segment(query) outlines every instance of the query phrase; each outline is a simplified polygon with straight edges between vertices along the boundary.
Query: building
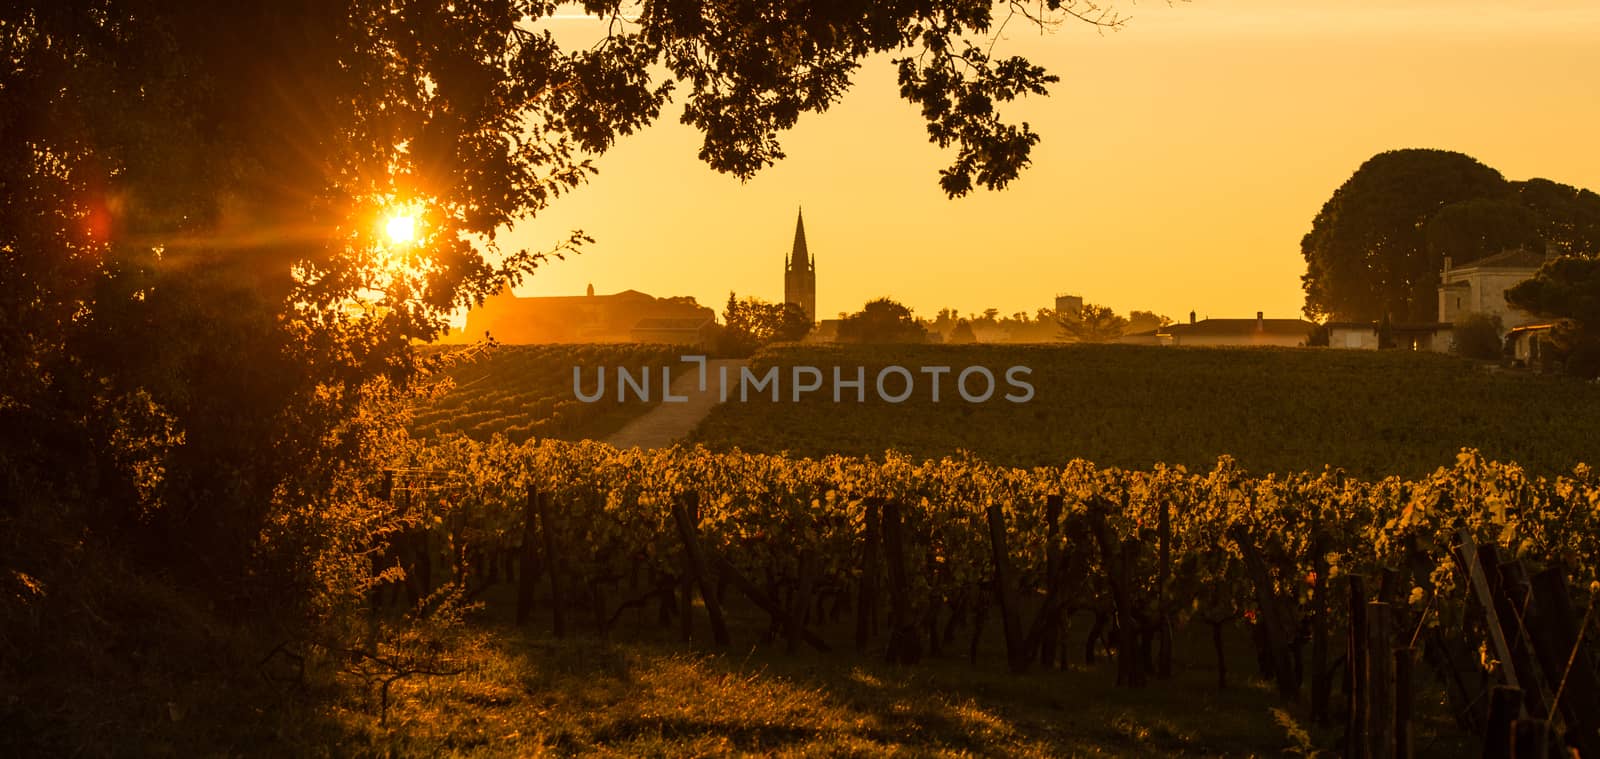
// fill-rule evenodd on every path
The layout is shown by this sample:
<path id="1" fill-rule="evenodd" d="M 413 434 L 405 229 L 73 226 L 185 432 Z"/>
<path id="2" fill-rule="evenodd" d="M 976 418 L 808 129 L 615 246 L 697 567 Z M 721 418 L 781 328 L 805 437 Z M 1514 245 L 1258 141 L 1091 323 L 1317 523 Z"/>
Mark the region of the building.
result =
<path id="1" fill-rule="evenodd" d="M 1535 369 L 1545 369 L 1547 364 L 1551 329 L 1553 325 L 1548 323 L 1522 325 L 1511 329 L 1506 336 L 1506 342 L 1509 348 L 1510 357 L 1515 365 Z"/>
<path id="2" fill-rule="evenodd" d="M 1445 257 L 1438 292 L 1439 301 L 1438 322 L 1451 325 L 1465 314 L 1476 313 L 1500 317 L 1503 331 L 1535 322 L 1535 316 L 1507 305 L 1504 293 L 1517 284 L 1533 277 L 1544 263 L 1546 256 L 1519 248 L 1488 256 L 1459 267 L 1454 267 L 1450 257 Z"/>
<path id="3" fill-rule="evenodd" d="M 1058 316 L 1077 315 L 1081 314 L 1084 305 L 1082 297 L 1077 295 L 1063 294 L 1056 294 L 1054 301 L 1054 311 Z"/>
<path id="4" fill-rule="evenodd" d="M 1178 346 L 1271 346 L 1294 347 L 1307 345 L 1309 334 L 1316 324 L 1302 319 L 1267 319 L 1259 310 L 1254 318 L 1196 319 L 1194 312 L 1190 313 L 1188 323 L 1171 324 L 1156 331 L 1155 338 L 1160 344 Z M 1148 342 L 1149 335 L 1130 335 L 1128 342 Z"/>
<path id="5" fill-rule="evenodd" d="M 1499 318 L 1503 335 L 1509 338 L 1509 332 L 1536 321 L 1536 317 L 1507 304 L 1504 293 L 1517 284 L 1533 277 L 1545 261 L 1544 255 L 1517 248 L 1492 255 L 1459 267 L 1453 266 L 1450 256 L 1444 259 L 1438 290 L 1438 318 L 1436 322 L 1396 323 L 1389 326 L 1392 348 L 1449 353 L 1454 348 L 1453 329 L 1456 322 L 1471 314 L 1482 314 Z M 1334 348 L 1375 349 L 1380 347 L 1379 322 L 1331 322 L 1326 325 L 1329 331 L 1329 346 Z"/>
<path id="6" fill-rule="evenodd" d="M 816 275 L 814 258 L 808 251 L 803 224 L 803 212 L 798 212 L 793 246 L 785 265 L 785 287 L 784 302 L 798 304 L 813 323 L 817 320 L 816 301 Z"/>
<path id="7" fill-rule="evenodd" d="M 674 319 L 713 321 L 715 313 L 711 309 L 700 305 L 691 297 L 657 298 L 632 289 L 608 295 L 595 295 L 591 285 L 584 296 L 517 297 L 508 286 L 470 311 L 458 342 L 470 342 L 489 336 L 504 344 L 623 342 L 639 341 L 634 329 L 647 320 Z M 647 329 L 643 334 L 664 335 Z M 648 341 L 679 342 L 652 339 Z"/>
<path id="8" fill-rule="evenodd" d="M 1453 346 L 1452 323 L 1420 322 L 1416 323 L 1394 323 L 1389 326 L 1391 347 L 1410 350 L 1438 352 L 1449 352 Z M 1381 347 L 1381 325 L 1377 322 L 1330 322 L 1326 325 L 1329 335 L 1329 347 L 1351 349 L 1377 349 Z"/>
<path id="9" fill-rule="evenodd" d="M 650 317 L 642 319 L 631 329 L 630 335 L 633 342 L 646 343 L 661 343 L 697 346 L 708 350 L 715 340 L 715 322 L 710 316 L 705 317 Z"/>

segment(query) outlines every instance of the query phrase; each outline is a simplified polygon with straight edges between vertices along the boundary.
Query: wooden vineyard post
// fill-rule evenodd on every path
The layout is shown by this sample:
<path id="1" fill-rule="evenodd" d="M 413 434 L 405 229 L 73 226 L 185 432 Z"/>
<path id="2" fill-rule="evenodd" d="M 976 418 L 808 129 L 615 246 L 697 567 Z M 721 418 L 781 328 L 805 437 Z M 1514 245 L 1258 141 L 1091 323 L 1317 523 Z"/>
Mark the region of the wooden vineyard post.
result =
<path id="1" fill-rule="evenodd" d="M 858 650 L 865 650 L 876 631 L 879 603 L 880 503 L 877 498 L 867 498 L 864 504 L 864 539 L 863 562 L 856 609 L 856 646 Z"/>
<path id="2" fill-rule="evenodd" d="M 541 531 L 546 565 L 551 581 L 551 594 L 553 614 L 554 635 L 558 638 L 565 637 L 565 607 L 561 566 L 561 560 L 556 548 L 555 529 L 550 515 L 548 494 L 532 490 L 532 496 Z"/>
<path id="3" fill-rule="evenodd" d="M 1575 746 L 1583 757 L 1600 757 L 1600 682 L 1587 642 L 1583 640 L 1582 624 L 1574 611 L 1563 574 L 1559 567 L 1552 567 L 1532 576 L 1531 583 L 1533 620 L 1529 626 L 1540 662 L 1551 685 L 1556 691 L 1552 712 L 1557 711 L 1565 718 L 1567 740 Z"/>
<path id="4" fill-rule="evenodd" d="M 537 495 L 535 490 L 531 485 L 526 488 L 523 513 L 524 519 L 517 595 L 515 623 L 520 626 L 526 623 L 532 609 L 535 591 L 534 586 L 536 574 L 533 570 L 536 560 L 536 505 Z"/>
<path id="5" fill-rule="evenodd" d="M 1171 506 L 1170 499 L 1163 497 L 1159 499 L 1158 526 L 1158 570 L 1157 585 L 1158 601 L 1157 605 L 1158 647 L 1156 674 L 1159 679 L 1170 679 L 1172 675 L 1172 634 L 1168 593 L 1168 586 L 1171 575 L 1171 529 L 1170 518 Z"/>
<path id="6" fill-rule="evenodd" d="M 1062 620 L 1062 596 L 1066 591 L 1068 568 L 1060 545 L 1062 529 L 1060 522 L 1063 500 L 1061 494 L 1052 494 L 1047 497 L 1045 506 L 1046 550 L 1045 597 L 1023 643 L 1024 659 L 1031 663 L 1036 657 L 1047 670 L 1055 664 L 1059 649 Z"/>
<path id="7" fill-rule="evenodd" d="M 715 590 L 710 581 L 706 562 L 698 543 L 696 519 L 691 518 L 691 510 L 697 516 L 699 493 L 691 491 L 672 503 L 672 513 L 685 549 L 686 563 L 686 574 L 699 591 L 709 617 L 715 643 L 720 646 L 729 646 L 730 639 Z M 689 595 L 686 588 L 685 599 Z"/>
<path id="8" fill-rule="evenodd" d="M 1365 599 L 1365 582 L 1361 576 L 1351 575 L 1350 580 L 1348 647 L 1346 669 L 1348 684 L 1349 705 L 1346 730 L 1345 753 L 1347 759 L 1366 759 L 1368 742 L 1366 732 L 1368 707 L 1367 628 L 1367 603 Z"/>
<path id="9" fill-rule="evenodd" d="M 924 617 L 924 622 L 927 628 L 928 644 L 928 654 L 932 657 L 938 657 L 942 655 L 942 644 L 938 621 L 940 610 L 945 605 L 943 599 L 936 595 L 930 598 Z M 925 557 L 925 565 L 924 570 L 930 583 L 940 574 L 934 551 L 929 550 L 924 553 Z M 952 618 L 958 612 L 952 603 Z M 929 543 L 932 544 L 932 537 L 929 535 Z"/>
<path id="10" fill-rule="evenodd" d="M 1550 731 L 1549 723 L 1542 719 L 1520 719 L 1513 722 L 1511 733 L 1512 754 L 1520 759 L 1546 759 L 1551 756 L 1549 743 Z"/>
<path id="11" fill-rule="evenodd" d="M 1413 651 L 1408 647 L 1394 648 L 1394 723 L 1393 727 L 1394 741 L 1394 756 L 1400 759 L 1412 759 L 1414 752 L 1414 736 L 1411 722 L 1415 698 L 1413 690 L 1413 672 L 1414 662 Z"/>
<path id="12" fill-rule="evenodd" d="M 1483 759 L 1513 759 L 1512 746 L 1513 724 L 1522 708 L 1523 698 L 1520 688 L 1506 686 L 1495 686 L 1491 691 L 1491 697 L 1488 721 L 1484 737 Z"/>
<path id="13" fill-rule="evenodd" d="M 1023 641 L 1016 590 L 1005 538 L 1005 526 L 1003 513 L 999 504 L 991 503 L 986 510 L 991 542 L 996 592 L 1000 605 L 1009 666 L 1014 673 L 1026 672 L 1027 664 L 1023 649 Z"/>
<path id="14" fill-rule="evenodd" d="M 1136 638 L 1136 625 L 1132 612 L 1132 593 L 1128 583 L 1127 555 L 1116 538 L 1111 532 L 1106 520 L 1107 502 L 1097 498 L 1092 504 L 1088 513 L 1102 557 L 1102 561 L 1112 593 L 1117 627 L 1117 657 L 1118 671 L 1117 684 L 1132 687 L 1143 686 L 1144 678 Z"/>
<path id="15" fill-rule="evenodd" d="M 808 622 L 812 600 L 816 561 L 814 553 L 808 548 L 802 548 L 798 560 L 798 580 L 796 590 L 792 596 L 787 628 L 787 650 L 791 653 L 798 651 L 800 640 L 800 632 Z"/>
<path id="16" fill-rule="evenodd" d="M 1366 623 L 1367 683 L 1366 735 L 1368 742 L 1368 756 L 1374 759 L 1389 759 L 1394 756 L 1395 742 L 1395 685 L 1393 631 L 1390 604 L 1382 601 L 1372 601 L 1367 604 L 1368 609 Z"/>
<path id="17" fill-rule="evenodd" d="M 1046 503 L 1047 537 L 1048 541 L 1046 554 L 1049 585 L 1047 589 L 1047 612 L 1041 634 L 1040 649 L 1040 661 L 1046 669 L 1053 668 L 1059 655 L 1062 621 L 1061 596 L 1065 591 L 1067 568 L 1060 543 L 1063 529 L 1060 523 L 1064 500 L 1061 494 L 1054 493 L 1047 496 Z"/>
<path id="18" fill-rule="evenodd" d="M 1478 555 L 1477 547 L 1467 528 L 1463 527 L 1459 532 L 1460 544 L 1458 548 L 1466 568 L 1469 582 L 1479 603 L 1487 618 L 1487 626 L 1494 653 L 1500 662 L 1507 685 L 1516 688 L 1521 687 L 1515 662 L 1503 632 L 1504 628 L 1500 621 L 1494 597 Z"/>
<path id="19" fill-rule="evenodd" d="M 890 585 L 890 631 L 886 658 L 891 663 L 914 664 L 921 659 L 920 645 L 914 623 L 911 619 L 909 589 L 905 556 L 902 504 L 897 500 L 889 500 L 883 504 L 883 533 Z"/>
<path id="20" fill-rule="evenodd" d="M 1281 697 L 1291 702 L 1298 700 L 1299 684 L 1290 651 L 1293 623 L 1283 601 L 1275 590 L 1268 565 L 1246 531 L 1237 524 L 1231 532 L 1241 551 L 1247 572 L 1252 581 L 1260 613 L 1257 625 L 1264 641 L 1269 663 Z"/>
<path id="21" fill-rule="evenodd" d="M 1321 523 L 1321 504 L 1313 504 L 1310 518 L 1312 531 L 1311 546 L 1311 559 L 1313 580 L 1311 590 L 1312 637 L 1311 672 L 1311 718 L 1316 724 L 1327 725 L 1330 721 L 1330 700 L 1332 685 L 1328 662 L 1329 656 L 1329 605 L 1327 595 L 1328 567 L 1325 555 L 1325 540 Z"/>
<path id="22" fill-rule="evenodd" d="M 1523 610 L 1527 609 L 1528 591 L 1520 563 L 1513 561 L 1502 563 L 1497 546 L 1486 544 L 1478 547 L 1479 563 L 1493 598 L 1503 637 L 1525 699 L 1524 707 L 1528 716 L 1544 719 L 1548 714 L 1538 670 L 1534 665 L 1535 658 L 1529 636 L 1522 619 Z"/>

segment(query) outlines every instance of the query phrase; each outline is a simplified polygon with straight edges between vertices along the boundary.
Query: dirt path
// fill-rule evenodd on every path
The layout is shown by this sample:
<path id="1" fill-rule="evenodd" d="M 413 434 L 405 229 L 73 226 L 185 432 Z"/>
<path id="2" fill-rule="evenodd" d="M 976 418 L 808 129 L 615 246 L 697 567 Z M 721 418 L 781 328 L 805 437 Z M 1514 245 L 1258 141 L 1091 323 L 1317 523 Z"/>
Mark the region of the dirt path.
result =
<path id="1" fill-rule="evenodd" d="M 693 364 L 684 364 L 681 371 L 677 366 L 673 368 L 672 394 L 676 396 L 688 396 L 687 402 L 663 402 L 647 413 L 633 420 L 620 430 L 607 438 L 604 442 L 619 448 L 660 448 L 669 446 L 686 436 L 716 405 L 720 396 L 720 367 L 726 366 L 730 387 L 737 385 L 739 368 L 747 363 L 742 359 L 720 359 L 707 362 L 706 390 L 702 392 L 699 388 L 699 373 Z"/>

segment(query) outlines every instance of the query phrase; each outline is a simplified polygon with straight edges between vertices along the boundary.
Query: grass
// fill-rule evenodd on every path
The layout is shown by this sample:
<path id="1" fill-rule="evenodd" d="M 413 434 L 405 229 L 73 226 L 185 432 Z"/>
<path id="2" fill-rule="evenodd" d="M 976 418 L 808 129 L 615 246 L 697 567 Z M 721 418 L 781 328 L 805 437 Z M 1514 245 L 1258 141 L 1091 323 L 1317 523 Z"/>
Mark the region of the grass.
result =
<path id="1" fill-rule="evenodd" d="M 888 666 L 876 652 L 856 653 L 848 647 L 849 631 L 838 625 L 820 631 L 838 647 L 833 653 L 785 652 L 781 645 L 760 643 L 766 618 L 734 609 L 732 647 L 724 652 L 677 641 L 676 624 L 665 630 L 636 620 L 604 642 L 586 630 L 579 639 L 556 640 L 541 628 L 545 615 L 525 630 L 495 619 L 469 629 L 452 643 L 469 670 L 456 677 L 406 680 L 397 685 L 386 725 L 379 722 L 372 696 L 347 700 L 337 715 L 356 753 L 413 756 L 597 756 L 664 757 L 720 755 L 1002 757 L 1125 756 L 1280 756 L 1294 743 L 1272 710 L 1281 708 L 1305 726 L 1304 708 L 1284 705 L 1263 682 L 1235 680 L 1228 689 L 1217 689 L 1207 635 L 1180 636 L 1176 677 L 1139 689 L 1117 688 L 1112 660 L 1016 675 L 1005 673 L 996 624 L 991 621 L 976 666 L 960 655 L 929 659 L 914 667 Z M 1465 749 L 1436 712 L 1423 704 L 1418 756 L 1450 756 Z M 1249 655 L 1242 635 L 1230 639 L 1230 667 L 1239 670 Z M 1333 748 L 1337 731 L 1315 728 L 1311 740 L 1321 748 Z M 1081 652 L 1086 618 L 1080 618 L 1070 651 Z M 697 632 L 707 632 L 702 614 Z"/>
<path id="2" fill-rule="evenodd" d="M 1036 467 L 1082 457 L 1098 464 L 1144 469 L 1161 462 L 1208 470 L 1225 454 L 1256 474 L 1319 471 L 1330 465 L 1364 477 L 1423 476 L 1452 463 L 1461 447 L 1476 447 L 1493 459 L 1515 461 L 1542 475 L 1569 472 L 1576 463 L 1600 461 L 1600 385 L 1500 370 L 1450 356 L 1406 352 L 1252 348 L 1248 349 L 1070 345 L 864 346 L 778 346 L 754 357 L 753 368 L 815 366 L 831 378 L 823 389 L 792 403 L 786 368 L 780 402 L 755 393 L 748 402 L 721 403 L 691 436 L 714 448 L 814 456 L 836 453 L 876 456 L 891 448 L 922 458 L 936 458 L 965 449 L 1002 464 Z M 911 399 L 896 405 L 878 399 L 871 387 L 877 369 L 892 364 L 917 372 L 920 366 L 987 366 L 1002 381 L 994 400 L 971 404 L 954 397 L 946 375 L 941 402 L 934 403 L 923 375 Z M 843 405 L 832 402 L 831 367 L 867 367 L 868 399 L 858 404 L 848 390 Z M 1022 404 L 1002 400 L 1006 367 L 1029 366 L 1036 397 Z"/>
<path id="3" fill-rule="evenodd" d="M 418 681 L 405 687 L 385 729 L 374 725 L 369 709 L 347 715 L 369 738 L 368 748 L 410 755 L 462 753 L 491 756 L 582 754 L 625 756 L 680 756 L 737 753 L 813 756 L 910 754 L 935 756 L 1200 755 L 1267 755 L 1287 745 L 1268 712 L 1274 698 L 1259 685 L 1220 691 L 1197 684 L 1204 675 L 1136 692 L 1110 687 L 1108 667 L 1014 676 L 949 660 L 901 670 L 856 654 L 785 654 L 763 646 L 730 653 L 704 653 L 666 642 L 560 641 L 508 631 L 474 639 L 473 673 L 459 678 Z"/>
<path id="4" fill-rule="evenodd" d="M 50 653 L 47 659 L 6 661 L 0 689 L 0 756 L 385 756 L 482 757 L 569 756 L 662 757 L 743 755 L 792 756 L 1064 757 L 1069 756 L 1280 756 L 1295 743 L 1273 709 L 1283 709 L 1323 751 L 1335 748 L 1337 729 L 1310 727 L 1303 707 L 1283 704 L 1267 684 L 1240 675 L 1253 669 L 1253 653 L 1241 629 L 1228 636 L 1230 687 L 1218 690 L 1207 631 L 1177 631 L 1174 678 L 1137 689 L 1115 687 L 1115 663 L 1103 653 L 1094 665 L 1081 662 L 1088 616 L 1080 613 L 1069 629 L 1067 667 L 1008 674 L 998 620 L 990 618 L 973 664 L 964 655 L 970 628 L 959 629 L 957 650 L 910 667 L 886 665 L 878 648 L 855 652 L 851 617 L 813 627 L 835 650 L 789 652 L 769 639 L 766 616 L 737 600 L 726 605 L 734 645 L 722 650 L 708 644 L 704 610 L 695 608 L 695 641 L 680 642 L 677 624 L 657 625 L 654 607 L 625 614 L 607 639 L 597 635 L 587 614 L 572 615 L 573 637 L 552 637 L 548 602 L 542 599 L 528 626 L 511 625 L 512 586 L 494 585 L 466 624 L 420 639 L 408 652 L 458 674 L 396 680 L 385 710 L 375 683 L 302 644 L 289 650 L 305 657 L 304 677 L 294 656 L 280 655 L 272 627 L 223 622 L 184 595 L 134 574 L 115 597 L 89 606 L 53 597 L 36 635 L 71 638 L 65 650 L 19 639 L 7 641 Z M 1445 722 L 1435 688 L 1424 681 L 1417 707 L 1418 756 L 1460 756 L 1470 746 Z"/>

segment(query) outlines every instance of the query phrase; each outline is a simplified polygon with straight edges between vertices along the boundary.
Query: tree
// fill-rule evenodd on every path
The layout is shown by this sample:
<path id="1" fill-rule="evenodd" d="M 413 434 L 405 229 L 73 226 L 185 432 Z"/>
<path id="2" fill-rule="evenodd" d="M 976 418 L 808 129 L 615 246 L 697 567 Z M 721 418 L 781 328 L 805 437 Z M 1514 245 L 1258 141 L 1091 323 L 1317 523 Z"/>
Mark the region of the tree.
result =
<path id="1" fill-rule="evenodd" d="M 699 156 L 715 169 L 746 177 L 783 156 L 776 134 L 842 98 L 861 59 L 894 51 L 903 96 L 923 108 L 931 141 L 955 153 L 939 184 L 951 196 L 1006 186 L 1028 163 L 1037 134 L 1002 117 L 997 105 L 1046 90 L 1055 78 L 1022 58 L 993 58 L 981 35 L 998 32 L 990 3 L 776 3 L 755 11 L 740 3 L 647 3 L 627 20 L 620 0 L 586 3 L 585 11 L 612 23 L 600 44 L 565 50 L 539 25 L 558 10 L 555 3 L 458 0 L 452 3 L 320 2 L 155 3 L 115 0 L 87 4 L 23 0 L 0 8 L 0 255 L 0 427 L 49 433 L 0 441 L 0 467 L 15 477 L 0 498 L 68 501 L 96 512 L 61 512 L 185 567 L 186 573 L 247 609 L 246 599 L 284 597 L 261 582 L 298 582 L 313 566 L 306 545 L 349 545 L 319 537 L 316 515 L 340 478 L 384 465 L 378 445 L 401 423 L 398 415 L 362 415 L 370 403 L 395 400 L 428 366 L 410 345 L 439 337 L 454 312 L 530 275 L 546 256 L 574 252 L 588 239 L 578 232 L 542 251 L 500 249 L 499 234 L 594 175 L 592 157 L 655 119 L 675 86 L 688 123 L 705 134 Z M 1115 26 L 1116 16 L 1050 0 L 1039 22 L 1074 17 Z M 305 543 L 264 538 L 272 525 L 298 525 Z M 414 241 L 383 234 L 391 216 L 416 232 Z M 267 572 L 262 557 L 274 551 L 294 559 Z"/>
<path id="2" fill-rule="evenodd" d="M 1399 321 L 1432 321 L 1436 316 L 1436 292 L 1445 256 L 1458 266 L 1515 247 L 1566 254 L 1600 255 L 1600 195 L 1542 179 L 1508 183 L 1500 173 L 1461 153 L 1417 149 L 1382 152 L 1365 162 L 1324 205 L 1301 242 L 1308 269 L 1301 279 L 1306 293 L 1305 313 L 1313 318 L 1372 322 L 1387 313 Z"/>
<path id="3" fill-rule="evenodd" d="M 906 306 L 885 297 L 868 302 L 861 311 L 848 315 L 842 319 L 838 331 L 838 341 L 848 343 L 921 343 L 926 341 L 926 334 Z"/>
<path id="4" fill-rule="evenodd" d="M 955 325 L 946 341 L 952 344 L 968 344 L 978 342 L 971 324 L 968 320 L 962 319 Z"/>
<path id="5" fill-rule="evenodd" d="M 1171 324 L 1173 319 L 1164 315 L 1159 315 L 1151 311 L 1132 310 L 1129 315 L 1125 329 L 1126 333 L 1131 334 L 1156 330 Z"/>
<path id="6" fill-rule="evenodd" d="M 1567 372 L 1590 378 L 1600 372 L 1600 259 L 1592 258 L 1562 257 L 1547 262 L 1534 277 L 1514 286 L 1506 292 L 1506 300 L 1511 306 L 1554 320 L 1558 326 L 1551 331 L 1551 342 L 1556 356 L 1563 361 Z"/>
<path id="7" fill-rule="evenodd" d="M 1095 343 L 1112 341 L 1124 334 L 1128 320 L 1118 315 L 1109 307 L 1086 303 L 1077 316 L 1067 315 L 1058 317 L 1057 322 L 1064 335 L 1078 342 Z"/>
<path id="8" fill-rule="evenodd" d="M 1308 330 L 1306 345 L 1309 347 L 1329 347 L 1331 340 L 1331 330 L 1325 323 L 1314 323 L 1312 327 Z"/>
<path id="9" fill-rule="evenodd" d="M 1447 205 L 1432 216 L 1426 225 L 1425 236 L 1430 260 L 1441 260 L 1450 256 L 1453 265 L 1460 265 L 1510 249 L 1520 248 L 1543 253 L 1545 244 L 1539 233 L 1534 213 L 1519 203 L 1513 196 L 1490 198 L 1475 198 Z"/>
<path id="10" fill-rule="evenodd" d="M 1501 339 L 1502 323 L 1499 316 L 1477 313 L 1471 313 L 1457 320 L 1452 329 L 1453 342 L 1452 351 L 1461 356 L 1478 360 L 1497 361 L 1503 356 L 1503 344 Z"/>
<path id="11" fill-rule="evenodd" d="M 1532 212 L 1538 235 L 1544 243 L 1547 252 L 1557 256 L 1600 256 L 1600 195 L 1588 189 L 1581 189 L 1543 179 L 1536 178 L 1514 184 L 1514 190 L 1520 204 Z"/>
<path id="12" fill-rule="evenodd" d="M 812 324 L 801 307 L 792 303 L 773 304 L 751 296 L 740 301 L 731 291 L 723 316 L 724 326 L 722 351 L 735 355 L 748 355 L 758 348 L 774 342 L 799 341 L 810 331 Z"/>
<path id="13" fill-rule="evenodd" d="M 1444 207 L 1464 200 L 1505 195 L 1509 186 L 1498 172 L 1461 153 L 1416 149 L 1385 152 L 1368 159 L 1325 203 L 1300 245 L 1308 267 L 1302 279 L 1306 294 L 1305 312 L 1314 319 L 1325 317 L 1354 321 L 1375 321 L 1389 312 L 1406 321 L 1432 319 L 1442 258 L 1428 250 L 1426 235 L 1427 222 Z"/>

